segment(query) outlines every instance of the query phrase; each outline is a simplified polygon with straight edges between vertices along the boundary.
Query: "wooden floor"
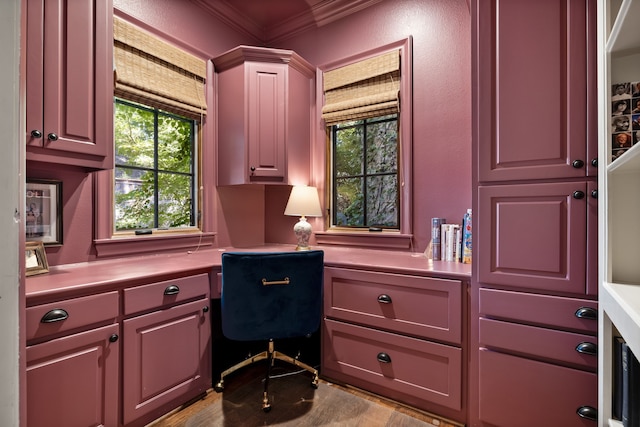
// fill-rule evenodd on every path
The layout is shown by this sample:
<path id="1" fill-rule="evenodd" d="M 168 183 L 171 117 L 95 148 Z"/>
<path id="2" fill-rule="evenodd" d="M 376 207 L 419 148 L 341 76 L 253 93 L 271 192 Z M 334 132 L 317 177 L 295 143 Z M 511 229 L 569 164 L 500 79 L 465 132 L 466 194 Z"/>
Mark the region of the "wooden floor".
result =
<path id="1" fill-rule="evenodd" d="M 171 413 L 149 425 L 155 427 L 246 427 L 270 425 L 289 426 L 341 426 L 384 427 L 461 427 L 458 424 L 377 396 L 352 387 L 340 385 L 321 380 L 317 390 L 311 386 L 311 375 L 307 372 L 294 373 L 287 367 L 274 367 L 273 374 L 274 378 L 270 380 L 269 391 L 272 408 L 267 414 L 262 409 L 262 384 L 265 366 L 257 363 L 225 379 L 225 391 L 219 394 L 212 390 L 204 397 Z"/>

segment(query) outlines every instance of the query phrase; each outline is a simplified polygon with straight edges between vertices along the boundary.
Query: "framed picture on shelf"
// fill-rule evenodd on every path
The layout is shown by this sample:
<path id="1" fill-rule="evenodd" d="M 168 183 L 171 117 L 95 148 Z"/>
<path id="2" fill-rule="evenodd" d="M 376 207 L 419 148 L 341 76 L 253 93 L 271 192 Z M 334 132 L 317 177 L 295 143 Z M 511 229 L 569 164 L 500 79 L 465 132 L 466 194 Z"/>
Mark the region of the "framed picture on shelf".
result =
<path id="1" fill-rule="evenodd" d="M 46 253 L 42 242 L 26 242 L 25 247 L 25 272 L 26 276 L 30 276 L 45 273 L 49 271 L 48 264 L 46 257 Z"/>
<path id="2" fill-rule="evenodd" d="M 61 181 L 43 180 L 34 180 L 28 179 L 26 183 L 26 200 L 25 225 L 26 241 L 32 241 L 41 242 L 46 245 L 58 245 L 62 244 L 62 205 L 61 201 L 62 185 Z"/>

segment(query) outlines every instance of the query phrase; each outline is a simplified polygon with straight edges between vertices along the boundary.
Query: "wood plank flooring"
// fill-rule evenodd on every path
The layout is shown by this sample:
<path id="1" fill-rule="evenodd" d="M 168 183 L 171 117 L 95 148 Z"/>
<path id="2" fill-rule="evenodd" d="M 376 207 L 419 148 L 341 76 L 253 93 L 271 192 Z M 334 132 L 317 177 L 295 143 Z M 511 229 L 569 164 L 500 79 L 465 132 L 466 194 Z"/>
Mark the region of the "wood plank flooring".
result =
<path id="1" fill-rule="evenodd" d="M 272 408 L 267 414 L 262 411 L 262 382 L 265 369 L 264 364 L 255 364 L 225 379 L 225 389 L 223 393 L 217 393 L 212 390 L 204 397 L 183 407 L 178 409 L 149 425 L 155 427 L 253 427 L 269 425 L 295 426 L 430 427 L 461 427 L 458 424 L 383 398 L 352 387 L 331 383 L 321 379 L 317 390 L 311 387 L 311 375 L 307 372 L 297 373 L 286 367 L 276 365 L 272 373 L 275 378 L 270 380 L 269 391 Z"/>

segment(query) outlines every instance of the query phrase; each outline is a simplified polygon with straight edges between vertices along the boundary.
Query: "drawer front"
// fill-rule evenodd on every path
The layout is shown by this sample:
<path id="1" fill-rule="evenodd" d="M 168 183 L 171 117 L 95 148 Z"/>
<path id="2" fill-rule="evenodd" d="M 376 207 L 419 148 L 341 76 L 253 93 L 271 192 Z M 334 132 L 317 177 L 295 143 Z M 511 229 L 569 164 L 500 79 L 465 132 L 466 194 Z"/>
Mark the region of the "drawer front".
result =
<path id="1" fill-rule="evenodd" d="M 583 427 L 596 427 L 598 422 L 579 417 L 577 410 L 583 407 L 597 408 L 597 374 L 526 359 L 486 350 L 479 350 L 479 388 L 480 420 L 495 426 L 539 427 L 544 426 Z"/>
<path id="2" fill-rule="evenodd" d="M 119 313 L 119 296 L 117 291 L 76 298 L 26 308 L 26 337 L 27 341 L 71 330 L 109 321 L 115 321 Z"/>
<path id="3" fill-rule="evenodd" d="M 535 294 L 488 289 L 480 289 L 479 298 L 480 314 L 483 316 L 511 320 L 538 325 L 573 330 L 596 335 L 598 324 L 597 318 L 584 317 L 594 313 L 597 317 L 598 301 Z"/>
<path id="4" fill-rule="evenodd" d="M 210 291 L 209 275 L 205 274 L 198 275 L 144 285 L 124 290 L 124 314 L 126 315 L 177 303 L 202 296 L 208 296 Z"/>
<path id="5" fill-rule="evenodd" d="M 481 346 L 530 356 L 573 365 L 580 368 L 585 368 L 596 371 L 598 362 L 597 351 L 597 338 L 592 336 L 500 321 L 481 318 L 479 324 L 479 337 Z"/>
<path id="6" fill-rule="evenodd" d="M 395 398 L 397 392 L 419 399 L 456 410 L 461 409 L 462 356 L 460 348 L 407 337 L 326 319 L 323 330 L 323 356 L 322 373 L 337 373 L 344 380 L 344 376 L 354 378 L 374 386 L 372 391 Z"/>
<path id="7" fill-rule="evenodd" d="M 334 268 L 325 268 L 324 289 L 324 314 L 328 317 L 362 324 L 376 328 L 453 343 L 460 344 L 462 339 L 462 282 L 455 280 L 441 279 L 395 274 L 362 271 Z"/>

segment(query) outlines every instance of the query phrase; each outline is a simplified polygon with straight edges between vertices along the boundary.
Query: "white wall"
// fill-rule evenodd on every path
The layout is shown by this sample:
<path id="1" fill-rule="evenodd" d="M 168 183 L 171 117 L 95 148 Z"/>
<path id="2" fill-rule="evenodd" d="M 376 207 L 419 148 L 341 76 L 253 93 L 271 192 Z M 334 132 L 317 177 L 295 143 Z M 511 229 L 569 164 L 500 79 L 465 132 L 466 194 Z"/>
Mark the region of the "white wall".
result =
<path id="1" fill-rule="evenodd" d="M 0 71 L 0 165 L 0 234 L 2 238 L 0 245 L 0 426 L 13 427 L 19 425 L 20 414 L 19 397 L 19 315 L 21 302 L 19 280 L 19 235 L 20 225 L 15 214 L 16 210 L 21 211 L 23 180 L 24 146 L 25 142 L 20 109 L 19 50 L 20 52 L 20 0 L 2 1 L 0 8 Z"/>

